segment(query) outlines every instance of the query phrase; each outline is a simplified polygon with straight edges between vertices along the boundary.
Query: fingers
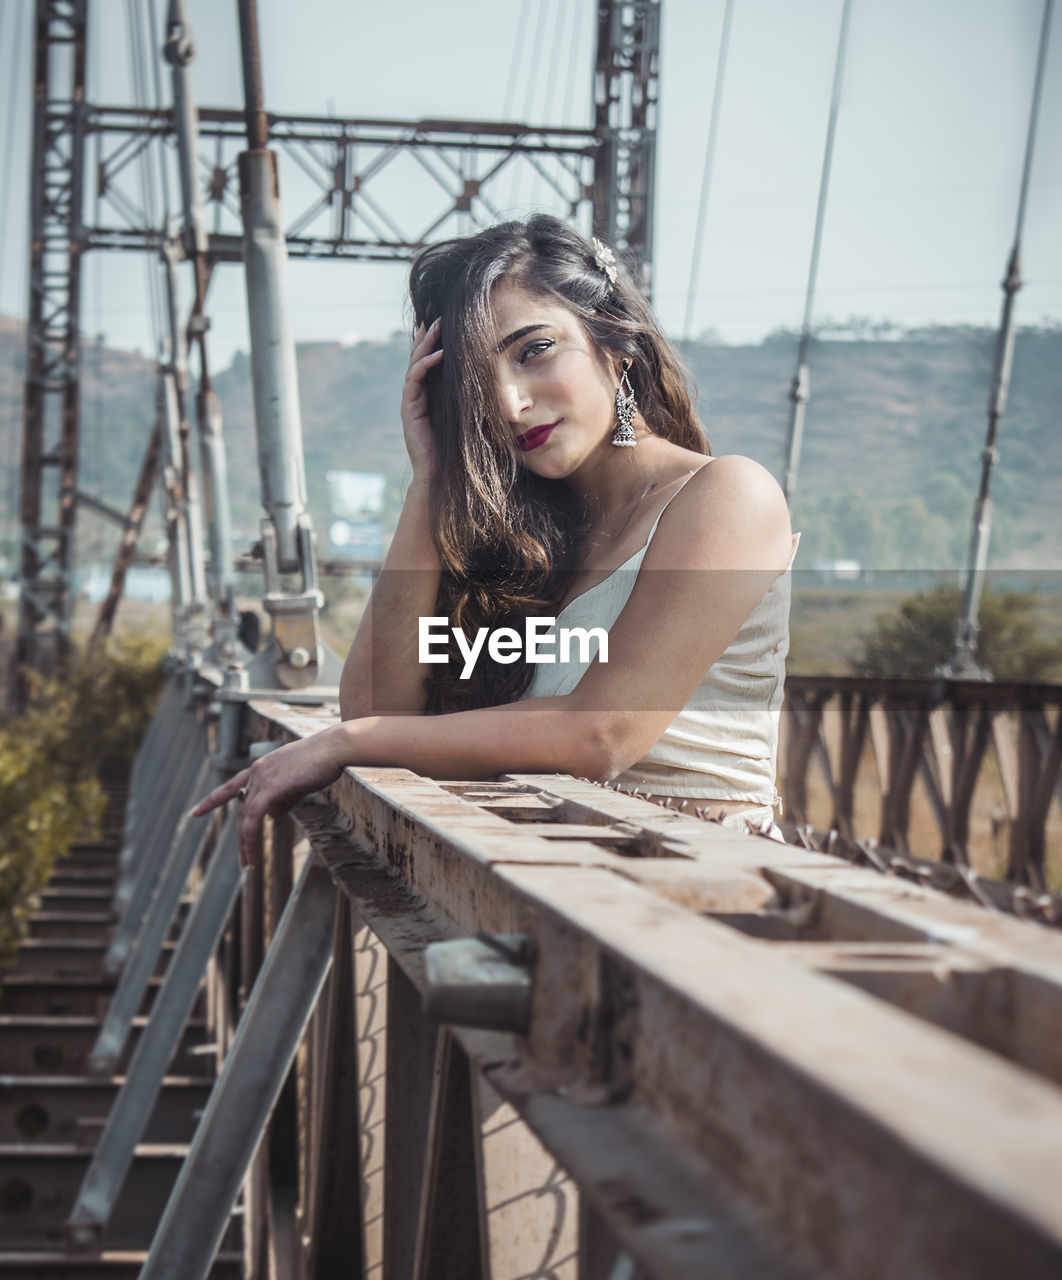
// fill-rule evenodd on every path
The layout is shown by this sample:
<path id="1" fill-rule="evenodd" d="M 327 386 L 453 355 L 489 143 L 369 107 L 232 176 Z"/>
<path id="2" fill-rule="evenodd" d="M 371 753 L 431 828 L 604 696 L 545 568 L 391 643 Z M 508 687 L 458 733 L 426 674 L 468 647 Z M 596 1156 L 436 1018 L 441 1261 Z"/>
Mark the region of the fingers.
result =
<path id="1" fill-rule="evenodd" d="M 442 355 L 442 348 L 435 349 L 439 334 L 439 323 L 436 321 L 413 346 L 407 371 L 407 380 L 419 370 L 419 376 L 423 378 L 423 372 L 439 361 Z"/>
<path id="2" fill-rule="evenodd" d="M 429 370 L 441 362 L 444 352 L 441 348 L 422 357 L 410 365 L 407 371 L 403 397 L 407 404 L 413 403 L 423 391 L 422 383 L 424 378 Z"/>
<path id="3" fill-rule="evenodd" d="M 268 809 L 268 804 L 262 800 L 261 792 L 257 791 L 247 797 L 240 807 L 237 830 L 238 842 L 238 861 L 241 868 L 258 864 L 261 855 L 263 821 Z M 245 788 L 251 776 L 251 769 L 246 769 L 236 774 L 199 801 L 190 811 L 190 816 L 195 817 L 203 816 L 231 800 L 236 799 L 241 788 Z"/>
<path id="4" fill-rule="evenodd" d="M 205 797 L 197 802 L 190 811 L 189 816 L 196 817 L 202 816 L 223 804 L 234 798 L 247 781 L 250 773 L 249 768 L 235 775 L 216 788 Z"/>
<path id="5" fill-rule="evenodd" d="M 417 329 L 410 359 L 411 363 L 433 347 L 437 341 L 441 326 L 441 319 L 437 317 L 427 329 L 422 323 Z"/>
<path id="6" fill-rule="evenodd" d="M 261 859 L 263 822 L 265 815 L 265 810 L 260 801 L 249 800 L 241 809 L 237 829 L 239 867 L 243 868 L 254 865 L 258 865 Z"/>
<path id="7" fill-rule="evenodd" d="M 421 369 L 421 378 L 425 368 L 438 361 L 441 355 L 441 351 L 432 351 L 438 341 L 441 325 L 437 318 L 426 330 L 422 324 L 418 329 L 411 352 L 407 378 L 417 369 Z M 428 357 L 432 363 L 425 366 L 423 362 Z"/>

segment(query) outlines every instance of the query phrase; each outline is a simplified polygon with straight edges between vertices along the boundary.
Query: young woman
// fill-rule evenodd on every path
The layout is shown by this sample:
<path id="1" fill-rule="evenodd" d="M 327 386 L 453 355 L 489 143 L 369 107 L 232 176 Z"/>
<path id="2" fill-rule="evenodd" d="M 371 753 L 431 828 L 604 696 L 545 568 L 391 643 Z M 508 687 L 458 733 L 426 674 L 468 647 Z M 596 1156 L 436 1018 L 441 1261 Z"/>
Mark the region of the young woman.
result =
<path id="1" fill-rule="evenodd" d="M 744 456 L 711 457 L 681 366 L 640 292 L 619 272 L 610 249 L 541 214 L 426 249 L 411 269 L 411 297 L 417 326 L 400 411 L 413 475 L 390 549 L 344 667 L 340 690 L 342 723 L 271 753 L 212 792 L 193 811 L 200 814 L 238 795 L 243 799 L 239 830 L 241 864 L 257 857 L 262 821 L 329 783 L 348 765 L 401 766 L 429 776 L 476 779 L 508 772 L 568 773 L 687 802 L 687 809 L 760 823 L 772 817 L 777 732 L 788 632 L 788 572 L 794 549 L 785 497 L 768 471 Z M 563 663 L 564 629 L 599 633 L 589 650 L 575 642 Z M 542 643 L 519 649 L 529 626 Z"/>

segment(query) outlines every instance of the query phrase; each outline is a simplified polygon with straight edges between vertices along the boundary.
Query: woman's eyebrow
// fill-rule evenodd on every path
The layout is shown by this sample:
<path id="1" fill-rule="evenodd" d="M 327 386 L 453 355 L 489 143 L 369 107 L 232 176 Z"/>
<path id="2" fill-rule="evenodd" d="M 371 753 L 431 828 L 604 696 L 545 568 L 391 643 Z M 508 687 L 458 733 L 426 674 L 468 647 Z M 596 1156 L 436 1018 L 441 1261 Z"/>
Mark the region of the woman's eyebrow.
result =
<path id="1" fill-rule="evenodd" d="M 505 351 L 508 346 L 529 334 L 548 327 L 544 324 L 539 323 L 523 327 L 511 333 L 498 344 L 496 351 L 499 354 Z"/>

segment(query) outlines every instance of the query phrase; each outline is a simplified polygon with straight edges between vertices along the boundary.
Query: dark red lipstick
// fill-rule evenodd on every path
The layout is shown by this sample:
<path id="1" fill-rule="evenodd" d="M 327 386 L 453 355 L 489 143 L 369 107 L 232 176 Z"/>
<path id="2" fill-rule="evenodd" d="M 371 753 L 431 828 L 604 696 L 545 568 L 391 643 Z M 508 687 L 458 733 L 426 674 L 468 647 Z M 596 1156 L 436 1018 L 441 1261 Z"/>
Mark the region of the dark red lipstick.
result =
<path id="1" fill-rule="evenodd" d="M 532 450 L 545 442 L 558 424 L 559 422 L 533 427 L 516 437 L 515 443 L 520 450 L 526 452 Z"/>

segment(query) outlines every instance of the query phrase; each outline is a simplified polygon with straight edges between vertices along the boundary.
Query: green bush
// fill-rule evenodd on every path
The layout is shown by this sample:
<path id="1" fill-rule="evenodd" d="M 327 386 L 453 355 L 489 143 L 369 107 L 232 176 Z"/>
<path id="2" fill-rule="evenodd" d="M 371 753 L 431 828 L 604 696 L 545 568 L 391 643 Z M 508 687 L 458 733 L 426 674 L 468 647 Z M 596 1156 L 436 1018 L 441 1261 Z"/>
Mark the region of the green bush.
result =
<path id="1" fill-rule="evenodd" d="M 862 650 L 851 665 L 858 674 L 889 676 L 931 676 L 950 661 L 953 653 L 957 621 L 962 605 L 962 590 L 957 586 L 939 584 L 931 589 L 913 594 L 893 612 L 879 618 L 875 629 L 864 637 Z M 981 601 L 976 661 L 996 679 L 1052 681 L 1062 677 L 1062 643 L 1045 638 L 1040 631 L 1037 596 L 1029 591 L 985 591 Z"/>
<path id="2" fill-rule="evenodd" d="M 56 862 L 77 842 L 98 838 L 106 803 L 99 776 L 126 768 L 145 729 L 162 686 L 161 649 L 147 641 L 128 642 L 84 666 L 69 681 L 36 683 L 26 712 L 0 722 L 0 811 L 5 815 L 0 840 L 0 972 L 10 965 L 30 917 L 39 907 L 39 893 L 48 882 Z"/>

